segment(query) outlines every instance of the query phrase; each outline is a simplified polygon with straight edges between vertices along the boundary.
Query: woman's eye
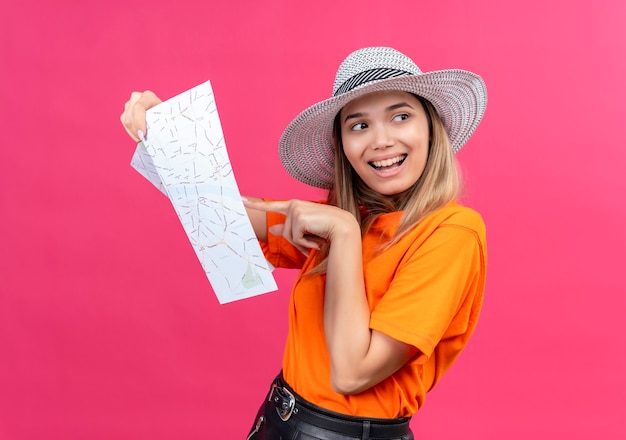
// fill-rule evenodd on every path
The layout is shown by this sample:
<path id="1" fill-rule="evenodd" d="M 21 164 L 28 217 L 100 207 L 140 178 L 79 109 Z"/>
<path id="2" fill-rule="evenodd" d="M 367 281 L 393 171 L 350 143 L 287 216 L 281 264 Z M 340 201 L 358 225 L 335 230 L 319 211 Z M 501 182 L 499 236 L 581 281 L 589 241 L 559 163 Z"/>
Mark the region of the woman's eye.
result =
<path id="1" fill-rule="evenodd" d="M 357 131 L 362 130 L 366 128 L 367 128 L 367 124 L 362 122 L 361 122 L 352 126 L 351 128 L 353 131 Z"/>
<path id="2" fill-rule="evenodd" d="M 393 120 L 396 121 L 403 121 L 409 118 L 409 115 L 405 113 L 403 114 L 401 114 L 394 116 Z"/>

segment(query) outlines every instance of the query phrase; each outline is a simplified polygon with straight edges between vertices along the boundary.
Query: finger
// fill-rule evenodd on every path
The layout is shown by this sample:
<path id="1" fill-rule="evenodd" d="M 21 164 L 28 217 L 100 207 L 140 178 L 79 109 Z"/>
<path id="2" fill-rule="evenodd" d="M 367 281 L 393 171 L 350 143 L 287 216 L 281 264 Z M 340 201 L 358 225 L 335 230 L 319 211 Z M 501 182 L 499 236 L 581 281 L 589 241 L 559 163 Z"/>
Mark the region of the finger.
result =
<path id="1" fill-rule="evenodd" d="M 318 250 L 320 244 L 324 244 L 328 242 L 328 240 L 322 237 L 316 235 L 310 234 L 306 233 L 308 234 L 304 234 L 304 238 L 308 240 L 317 244 L 318 244 Z"/>
<path id="2" fill-rule="evenodd" d="M 133 92 L 129 102 L 129 108 L 127 112 L 127 118 L 126 125 L 132 136 L 137 139 L 143 139 L 147 133 L 146 118 L 145 114 L 149 106 L 144 97 L 145 93 Z"/>
<path id="3" fill-rule="evenodd" d="M 123 112 L 121 116 L 120 115 L 120 120 L 127 134 L 136 142 L 140 142 L 141 139 L 140 139 L 138 135 L 139 133 L 139 129 L 137 132 L 138 134 L 136 135 L 132 132 L 135 130 L 131 127 L 127 126 L 127 115 Z"/>
<path id="4" fill-rule="evenodd" d="M 312 234 L 306 232 L 302 233 L 299 232 L 297 237 L 293 232 L 290 237 L 286 237 L 285 234 L 286 229 L 284 224 L 275 224 L 269 228 L 269 232 L 274 235 L 279 235 L 289 239 L 293 244 L 299 244 L 307 248 L 315 249 L 319 250 L 320 246 L 319 245 L 327 242 L 327 240 L 323 238 L 316 235 Z"/>
<path id="5" fill-rule="evenodd" d="M 304 254 L 308 256 L 309 250 L 312 249 L 320 250 L 319 244 L 326 242 L 323 238 L 307 233 L 303 234 L 299 233 L 297 238 L 292 234 L 288 233 L 292 230 L 284 224 L 276 224 L 269 227 L 269 232 L 274 235 L 282 236 L 290 242 Z"/>
<path id="6" fill-rule="evenodd" d="M 288 201 L 266 201 L 261 199 L 255 200 L 251 200 L 242 198 L 245 207 L 256 210 L 267 212 L 274 212 L 281 213 L 286 215 L 288 213 L 290 202 Z"/>
<path id="7" fill-rule="evenodd" d="M 305 247 L 293 242 L 290 238 L 285 237 L 284 233 L 285 231 L 285 224 L 275 224 L 269 228 L 269 232 L 274 235 L 281 236 L 286 239 L 303 254 L 308 257 L 309 251 L 310 250 Z"/>
<path id="8" fill-rule="evenodd" d="M 133 123 L 137 131 L 137 136 L 143 140 L 146 135 L 147 137 L 146 111 L 161 103 L 162 101 L 155 93 L 149 90 L 147 90 L 142 93 L 138 93 L 135 95 L 137 99 L 133 108 Z"/>
<path id="9" fill-rule="evenodd" d="M 120 116 L 120 121 L 126 132 L 135 142 L 139 141 L 138 137 L 133 134 L 132 130 L 133 129 L 129 127 L 130 125 L 129 113 L 131 104 L 130 100 L 125 102 L 124 106 L 124 110 Z"/>
<path id="10" fill-rule="evenodd" d="M 307 257 L 309 253 L 309 249 L 306 242 L 301 239 L 303 235 L 294 220 L 292 216 L 287 215 L 284 224 L 279 224 L 275 225 L 277 230 L 280 231 L 281 235 L 302 253 Z"/>
<path id="11" fill-rule="evenodd" d="M 305 234 L 301 239 L 297 240 L 296 246 L 302 249 L 303 248 L 309 249 L 320 250 L 319 240 L 311 239 L 311 237 L 316 237 L 309 234 Z"/>
<path id="12" fill-rule="evenodd" d="M 120 120 L 126 132 L 135 142 L 139 142 L 141 137 L 139 131 L 146 132 L 145 121 L 145 111 L 137 110 L 137 103 L 140 97 L 138 92 L 133 92 L 129 100 L 124 104 L 124 112 L 120 115 Z M 140 116 L 142 112 L 144 116 Z"/>
<path id="13" fill-rule="evenodd" d="M 284 228 L 284 224 L 275 224 L 269 228 L 269 232 L 273 234 L 274 235 L 278 235 L 282 236 L 283 234 Z"/>

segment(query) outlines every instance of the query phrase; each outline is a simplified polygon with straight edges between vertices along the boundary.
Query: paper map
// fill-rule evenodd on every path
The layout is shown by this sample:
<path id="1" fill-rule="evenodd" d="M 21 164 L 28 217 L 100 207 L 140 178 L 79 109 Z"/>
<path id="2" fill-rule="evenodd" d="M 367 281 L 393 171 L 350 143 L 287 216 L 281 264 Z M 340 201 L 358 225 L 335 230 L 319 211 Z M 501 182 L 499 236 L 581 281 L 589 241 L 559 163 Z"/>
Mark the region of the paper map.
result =
<path id="1" fill-rule="evenodd" d="M 277 290 L 270 263 L 265 259 L 245 210 L 229 160 L 211 85 L 208 81 L 152 108 L 146 113 L 147 137 L 137 148 L 130 164 L 170 199 L 201 264 L 218 299 L 221 304 Z"/>

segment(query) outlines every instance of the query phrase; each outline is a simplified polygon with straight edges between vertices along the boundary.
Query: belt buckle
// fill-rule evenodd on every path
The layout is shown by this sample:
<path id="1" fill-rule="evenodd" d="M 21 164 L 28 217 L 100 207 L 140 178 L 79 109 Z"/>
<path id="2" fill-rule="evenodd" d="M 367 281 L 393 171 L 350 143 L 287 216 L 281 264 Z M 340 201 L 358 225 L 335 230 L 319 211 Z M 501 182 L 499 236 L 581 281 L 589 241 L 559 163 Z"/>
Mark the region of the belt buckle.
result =
<path id="1" fill-rule="evenodd" d="M 286 387 L 281 387 L 277 384 L 273 384 L 271 393 L 268 400 L 273 402 L 277 405 L 276 410 L 279 416 L 282 421 L 286 421 L 290 418 L 294 411 L 295 407 L 295 397 Z"/>

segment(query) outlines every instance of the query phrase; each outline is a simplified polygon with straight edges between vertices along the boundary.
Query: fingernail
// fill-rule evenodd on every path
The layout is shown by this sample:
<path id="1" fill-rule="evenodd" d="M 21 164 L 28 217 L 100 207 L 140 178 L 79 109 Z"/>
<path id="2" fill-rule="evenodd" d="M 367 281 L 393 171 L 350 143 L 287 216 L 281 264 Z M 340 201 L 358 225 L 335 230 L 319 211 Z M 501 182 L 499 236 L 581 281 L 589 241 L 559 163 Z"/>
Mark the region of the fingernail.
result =
<path id="1" fill-rule="evenodd" d="M 143 141 L 145 138 L 144 134 L 142 130 L 138 130 L 138 132 L 137 133 L 140 140 Z"/>
<path id="2" fill-rule="evenodd" d="M 248 202 L 248 199 L 247 198 L 242 196 L 241 199 L 243 202 Z"/>

